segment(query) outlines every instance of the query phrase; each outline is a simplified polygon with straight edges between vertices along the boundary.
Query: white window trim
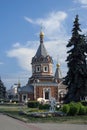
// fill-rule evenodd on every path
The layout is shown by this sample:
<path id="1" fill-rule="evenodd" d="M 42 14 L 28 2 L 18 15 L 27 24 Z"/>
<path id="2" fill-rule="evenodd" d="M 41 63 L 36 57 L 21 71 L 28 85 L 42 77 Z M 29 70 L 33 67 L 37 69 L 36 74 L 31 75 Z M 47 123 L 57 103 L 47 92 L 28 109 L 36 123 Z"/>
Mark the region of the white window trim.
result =
<path id="1" fill-rule="evenodd" d="M 43 66 L 43 72 L 48 72 L 48 66 Z M 47 70 L 45 70 L 46 67 Z"/>
<path id="2" fill-rule="evenodd" d="M 46 101 L 48 99 L 45 99 L 45 92 L 49 92 L 49 97 L 48 101 L 50 99 L 51 95 L 51 89 L 49 88 L 43 88 L 43 97 Z"/>
<path id="3" fill-rule="evenodd" d="M 40 66 L 36 66 L 36 72 L 40 72 L 41 68 Z M 39 67 L 39 71 L 38 69 Z"/>
<path id="4" fill-rule="evenodd" d="M 26 94 L 22 94 L 22 98 L 22 102 L 24 102 L 28 99 L 28 95 Z M 25 101 L 23 97 L 26 96 L 26 97 Z"/>

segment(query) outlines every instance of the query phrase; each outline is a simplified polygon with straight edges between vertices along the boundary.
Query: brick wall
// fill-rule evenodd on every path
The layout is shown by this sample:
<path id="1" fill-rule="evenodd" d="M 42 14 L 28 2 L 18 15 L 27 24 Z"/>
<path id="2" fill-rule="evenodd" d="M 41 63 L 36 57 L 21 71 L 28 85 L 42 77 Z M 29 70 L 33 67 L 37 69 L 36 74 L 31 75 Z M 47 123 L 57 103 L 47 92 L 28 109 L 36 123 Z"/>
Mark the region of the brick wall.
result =
<path id="1" fill-rule="evenodd" d="M 39 98 L 43 98 L 43 89 L 46 88 L 50 88 L 51 90 L 51 97 L 54 97 L 57 101 L 58 97 L 58 87 L 56 86 L 57 87 L 51 86 L 52 87 L 46 86 L 37 86 L 36 89 L 36 99 Z"/>

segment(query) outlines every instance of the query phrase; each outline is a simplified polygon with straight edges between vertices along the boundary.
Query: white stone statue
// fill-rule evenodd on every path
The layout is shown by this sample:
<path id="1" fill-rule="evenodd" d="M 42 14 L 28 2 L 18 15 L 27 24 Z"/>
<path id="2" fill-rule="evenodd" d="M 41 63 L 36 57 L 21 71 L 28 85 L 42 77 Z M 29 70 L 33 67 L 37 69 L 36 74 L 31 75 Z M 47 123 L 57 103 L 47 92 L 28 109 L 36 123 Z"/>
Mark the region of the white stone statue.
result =
<path id="1" fill-rule="evenodd" d="M 55 98 L 51 97 L 50 102 L 50 112 L 54 112 L 55 110 L 56 102 Z"/>

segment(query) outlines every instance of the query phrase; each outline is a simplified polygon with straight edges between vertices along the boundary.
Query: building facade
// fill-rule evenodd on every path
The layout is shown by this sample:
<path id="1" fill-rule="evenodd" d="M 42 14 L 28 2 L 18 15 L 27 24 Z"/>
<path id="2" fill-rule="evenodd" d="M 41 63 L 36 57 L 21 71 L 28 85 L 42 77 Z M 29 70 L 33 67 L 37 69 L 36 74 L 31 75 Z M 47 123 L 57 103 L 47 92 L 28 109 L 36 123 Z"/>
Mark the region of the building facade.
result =
<path id="1" fill-rule="evenodd" d="M 7 90 L 7 99 L 11 101 L 19 101 L 19 98 L 18 89 L 20 86 L 20 82 L 13 84 L 9 90 Z"/>
<path id="2" fill-rule="evenodd" d="M 32 64 L 32 75 L 29 79 L 27 85 L 24 86 L 19 88 L 18 90 L 20 98 L 20 102 L 21 100 L 22 102 L 26 100 L 26 99 L 29 100 L 38 100 L 40 98 L 44 99 L 45 101 L 49 101 L 52 97 L 56 99 L 56 101 L 60 102 L 60 97 L 62 101 L 61 92 L 63 97 L 66 93 L 66 85 L 65 87 L 62 83 L 62 80 L 60 68 L 60 66 L 58 63 L 57 65 L 55 73 L 55 75 L 53 75 L 53 61 L 52 57 L 48 54 L 46 49 L 44 45 L 44 34 L 41 30 L 40 35 L 40 44 L 37 51 L 35 55 L 32 59 L 31 66 Z"/>

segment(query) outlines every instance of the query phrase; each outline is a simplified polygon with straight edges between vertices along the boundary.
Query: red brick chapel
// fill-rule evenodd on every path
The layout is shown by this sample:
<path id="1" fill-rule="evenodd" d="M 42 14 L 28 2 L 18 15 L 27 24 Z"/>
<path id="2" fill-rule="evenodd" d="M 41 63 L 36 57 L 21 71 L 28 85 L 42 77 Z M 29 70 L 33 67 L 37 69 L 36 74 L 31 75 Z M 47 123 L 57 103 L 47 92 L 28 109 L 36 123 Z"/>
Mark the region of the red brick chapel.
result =
<path id="1" fill-rule="evenodd" d="M 62 83 L 62 78 L 60 68 L 60 64 L 57 64 L 55 74 L 53 74 L 53 61 L 52 57 L 48 54 L 46 49 L 44 45 L 44 34 L 41 30 L 40 35 L 40 44 L 35 55 L 32 59 L 31 63 L 32 67 L 32 75 L 29 79 L 27 84 L 24 86 L 18 88 L 19 98 L 20 101 L 23 102 L 26 100 L 38 100 L 40 98 L 45 99 L 43 100 L 48 101 L 52 98 L 55 98 L 57 102 L 62 102 L 63 97 L 66 93 L 66 85 L 65 87 Z"/>

